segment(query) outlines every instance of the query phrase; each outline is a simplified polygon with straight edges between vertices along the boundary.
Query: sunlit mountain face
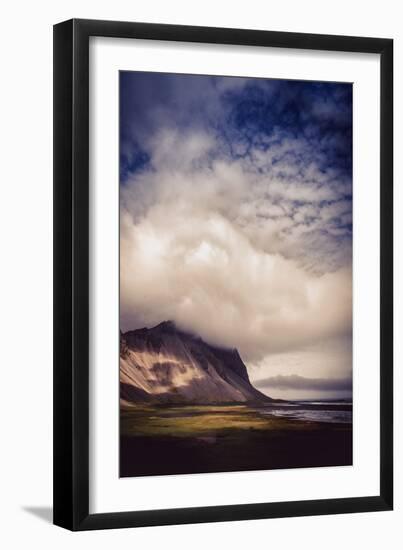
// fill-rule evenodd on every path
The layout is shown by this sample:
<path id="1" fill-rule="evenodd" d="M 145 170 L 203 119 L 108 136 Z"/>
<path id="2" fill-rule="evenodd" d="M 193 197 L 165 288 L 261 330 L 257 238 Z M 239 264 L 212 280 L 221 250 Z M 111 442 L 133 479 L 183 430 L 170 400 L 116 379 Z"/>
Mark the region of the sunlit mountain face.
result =
<path id="1" fill-rule="evenodd" d="M 246 367 L 236 349 L 224 349 L 209 345 L 195 335 L 178 330 L 173 322 L 164 322 L 151 329 L 146 328 L 128 332 L 121 335 L 120 356 L 120 370 L 121 398 L 124 403 L 222 403 L 235 402 L 266 403 L 272 400 L 254 388 L 250 382 Z"/>

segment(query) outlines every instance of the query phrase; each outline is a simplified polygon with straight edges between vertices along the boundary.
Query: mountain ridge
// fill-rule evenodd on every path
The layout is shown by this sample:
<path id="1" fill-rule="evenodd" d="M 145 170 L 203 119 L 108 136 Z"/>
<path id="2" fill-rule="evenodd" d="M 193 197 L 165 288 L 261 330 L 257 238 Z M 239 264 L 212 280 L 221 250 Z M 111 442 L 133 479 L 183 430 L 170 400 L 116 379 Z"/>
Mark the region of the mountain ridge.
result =
<path id="1" fill-rule="evenodd" d="M 246 366 L 236 348 L 223 348 L 209 344 L 199 336 L 179 329 L 173 321 L 164 321 L 152 328 L 142 328 L 120 333 L 120 396 L 123 404 L 142 402 L 171 403 L 194 403 L 203 404 L 241 402 L 263 403 L 272 401 L 272 399 L 259 391 L 251 384 Z"/>

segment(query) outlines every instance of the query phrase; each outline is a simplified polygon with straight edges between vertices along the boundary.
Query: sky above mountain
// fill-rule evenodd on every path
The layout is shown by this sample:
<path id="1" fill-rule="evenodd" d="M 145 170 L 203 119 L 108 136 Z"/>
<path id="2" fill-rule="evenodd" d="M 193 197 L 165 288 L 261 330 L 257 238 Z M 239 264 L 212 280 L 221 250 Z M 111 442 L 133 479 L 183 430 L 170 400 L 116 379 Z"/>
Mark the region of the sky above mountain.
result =
<path id="1" fill-rule="evenodd" d="M 120 72 L 121 322 L 122 331 L 156 324 L 170 318 L 180 327 L 197 333 L 212 344 L 237 348 L 249 369 L 251 380 L 272 397 L 334 397 L 351 395 L 352 289 L 352 88 L 351 84 L 129 72 Z"/>

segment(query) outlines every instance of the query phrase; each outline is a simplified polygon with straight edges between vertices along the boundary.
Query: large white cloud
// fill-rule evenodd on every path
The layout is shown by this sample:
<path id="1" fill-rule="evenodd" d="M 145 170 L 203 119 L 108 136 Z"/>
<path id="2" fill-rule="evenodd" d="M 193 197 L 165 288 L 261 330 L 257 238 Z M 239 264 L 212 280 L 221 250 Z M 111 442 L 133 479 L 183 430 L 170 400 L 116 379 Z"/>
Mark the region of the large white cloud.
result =
<path id="1" fill-rule="evenodd" d="M 171 318 L 182 327 L 196 332 L 210 342 L 238 348 L 245 359 L 252 362 L 264 361 L 271 356 L 341 339 L 351 340 L 351 242 L 343 239 L 342 215 L 348 224 L 349 206 L 338 191 L 342 186 L 323 185 L 323 173 L 309 165 L 303 180 L 285 174 L 292 164 L 287 156 L 276 164 L 276 173 L 251 165 L 251 159 L 259 154 L 253 151 L 247 158 L 235 160 L 224 154 L 215 154 L 221 148 L 213 136 L 197 132 L 181 132 L 165 129 L 152 137 L 152 167 L 128 180 L 121 192 L 121 321 L 123 330 L 154 324 Z M 282 178 L 277 175 L 283 165 L 284 171 Z"/>

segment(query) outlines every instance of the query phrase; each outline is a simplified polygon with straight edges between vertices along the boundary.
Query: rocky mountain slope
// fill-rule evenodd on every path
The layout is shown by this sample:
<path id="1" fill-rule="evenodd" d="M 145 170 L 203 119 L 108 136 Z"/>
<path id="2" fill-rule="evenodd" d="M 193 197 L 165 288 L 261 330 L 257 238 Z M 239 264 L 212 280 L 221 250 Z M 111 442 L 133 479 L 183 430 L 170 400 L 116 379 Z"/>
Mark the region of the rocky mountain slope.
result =
<path id="1" fill-rule="evenodd" d="M 260 403 L 272 400 L 254 388 L 250 382 L 246 367 L 236 349 L 223 349 L 208 344 L 197 336 L 179 330 L 172 321 L 166 321 L 150 329 L 146 328 L 130 331 L 120 335 L 120 397 L 123 402 L 192 403 L 256 402 Z"/>

